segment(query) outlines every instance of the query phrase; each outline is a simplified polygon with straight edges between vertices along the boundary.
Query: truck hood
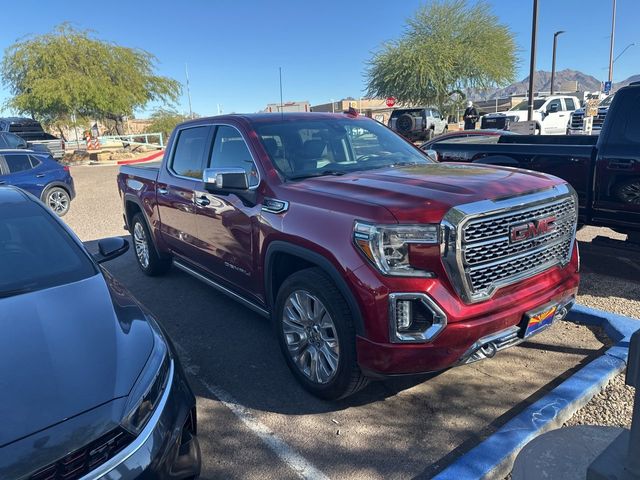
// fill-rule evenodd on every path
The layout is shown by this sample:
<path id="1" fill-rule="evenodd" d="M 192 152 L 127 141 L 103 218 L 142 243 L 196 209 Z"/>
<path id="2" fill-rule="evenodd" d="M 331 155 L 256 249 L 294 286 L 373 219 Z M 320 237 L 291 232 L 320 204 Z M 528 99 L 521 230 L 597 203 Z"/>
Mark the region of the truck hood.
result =
<path id="1" fill-rule="evenodd" d="M 449 209 L 455 206 L 486 199 L 496 199 L 521 195 L 550 188 L 564 182 L 560 179 L 536 172 L 478 164 L 441 163 L 406 167 L 385 168 L 336 176 L 319 177 L 306 180 L 306 188 L 327 194 L 378 205 L 387 208 L 400 223 L 439 223 Z"/>
<path id="2" fill-rule="evenodd" d="M 0 299 L 0 414 L 3 423 L 0 429 L 0 447 L 57 424 L 118 398 L 128 395 L 150 354 L 154 337 L 150 326 L 139 308 L 113 281 L 98 274 L 85 280 L 57 287 L 7 298 Z"/>

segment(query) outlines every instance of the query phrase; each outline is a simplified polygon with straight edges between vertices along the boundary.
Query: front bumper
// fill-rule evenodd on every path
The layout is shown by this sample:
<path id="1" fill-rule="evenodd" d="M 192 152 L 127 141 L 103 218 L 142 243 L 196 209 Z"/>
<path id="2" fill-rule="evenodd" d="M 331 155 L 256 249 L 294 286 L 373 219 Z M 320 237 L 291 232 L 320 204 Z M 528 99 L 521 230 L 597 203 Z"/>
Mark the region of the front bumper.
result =
<path id="1" fill-rule="evenodd" d="M 369 270 L 359 269 L 356 273 L 360 281 L 359 295 L 364 295 L 365 288 L 377 294 L 366 301 L 363 317 L 367 318 L 367 337 L 361 336 L 356 337 L 356 344 L 359 366 L 366 374 L 374 377 L 437 372 L 464 363 L 465 356 L 472 352 L 474 345 L 484 339 L 508 330 L 521 324 L 524 314 L 551 302 L 564 305 L 576 296 L 579 282 L 577 248 L 574 251 L 571 262 L 563 268 L 558 266 L 519 283 L 502 289 L 487 301 L 470 305 L 463 303 L 441 278 L 417 280 L 391 280 L 379 277 Z M 437 303 L 447 317 L 446 327 L 431 342 L 413 343 L 389 343 L 389 295 L 398 291 L 424 292 Z"/>
<path id="2" fill-rule="evenodd" d="M 181 479 L 196 478 L 200 475 L 201 463 L 200 449 L 196 433 L 195 399 L 179 367 L 174 361 L 171 368 L 168 386 L 155 412 L 144 429 L 132 443 L 106 463 L 87 475 L 82 480 L 106 479 L 113 480 L 125 480 L 142 478 L 165 479 Z"/>

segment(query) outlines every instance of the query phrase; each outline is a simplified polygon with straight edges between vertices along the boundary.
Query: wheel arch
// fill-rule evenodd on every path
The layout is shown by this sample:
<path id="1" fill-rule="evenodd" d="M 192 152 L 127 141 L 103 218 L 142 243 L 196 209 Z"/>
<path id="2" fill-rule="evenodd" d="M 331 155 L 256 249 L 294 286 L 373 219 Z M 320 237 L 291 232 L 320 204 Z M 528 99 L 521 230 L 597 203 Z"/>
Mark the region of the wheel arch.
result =
<path id="1" fill-rule="evenodd" d="M 345 299 L 352 314 L 356 333 L 361 336 L 366 336 L 366 331 L 361 311 L 356 299 L 344 278 L 327 258 L 306 248 L 283 241 L 277 240 L 270 243 L 266 250 L 264 276 L 266 302 L 272 312 L 275 304 L 275 299 L 279 288 L 288 276 L 305 268 L 319 268 L 329 276 Z"/>
<path id="2" fill-rule="evenodd" d="M 62 182 L 57 181 L 53 181 L 45 185 L 41 192 L 40 196 L 40 200 L 44 202 L 46 193 L 52 189 L 53 188 L 57 187 L 63 189 L 69 196 L 71 201 L 71 192 L 69 186 Z"/>

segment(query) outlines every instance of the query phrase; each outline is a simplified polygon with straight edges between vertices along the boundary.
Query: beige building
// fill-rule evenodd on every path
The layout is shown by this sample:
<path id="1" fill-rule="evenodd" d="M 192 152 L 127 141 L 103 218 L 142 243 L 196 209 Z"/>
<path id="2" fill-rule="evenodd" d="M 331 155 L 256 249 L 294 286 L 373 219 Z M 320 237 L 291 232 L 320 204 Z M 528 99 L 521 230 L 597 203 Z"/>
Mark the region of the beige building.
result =
<path id="1" fill-rule="evenodd" d="M 271 113 L 288 112 L 311 112 L 311 107 L 309 101 L 295 101 L 293 102 L 286 102 L 281 105 L 280 103 L 271 103 L 267 105 L 263 112 Z"/>

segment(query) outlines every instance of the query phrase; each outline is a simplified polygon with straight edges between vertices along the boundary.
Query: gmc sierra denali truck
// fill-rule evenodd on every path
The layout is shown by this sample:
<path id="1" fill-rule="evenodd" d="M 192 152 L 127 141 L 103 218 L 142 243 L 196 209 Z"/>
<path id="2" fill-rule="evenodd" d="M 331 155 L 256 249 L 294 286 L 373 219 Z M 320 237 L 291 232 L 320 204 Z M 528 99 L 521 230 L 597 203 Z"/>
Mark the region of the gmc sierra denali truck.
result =
<path id="1" fill-rule="evenodd" d="M 640 117 L 637 113 L 640 109 L 640 82 L 619 90 L 613 98 L 599 136 L 564 136 L 560 137 L 519 135 L 502 136 L 492 144 L 475 142 L 471 144 L 459 139 L 456 143 L 434 141 L 428 145 L 431 157 L 446 162 L 470 162 L 523 168 L 555 175 L 568 181 L 576 191 L 579 199 L 579 223 L 590 225 L 608 227 L 625 234 L 634 242 L 640 242 Z"/>
<path id="2" fill-rule="evenodd" d="M 259 314 L 271 318 L 285 361 L 302 385 L 320 398 L 337 399 L 355 392 L 370 378 L 437 371 L 494 356 L 498 351 L 518 343 L 563 317 L 574 301 L 579 282 L 577 249 L 575 240 L 577 199 L 565 181 L 547 175 L 508 168 L 482 165 L 437 164 L 409 142 L 374 120 L 347 114 L 297 113 L 205 117 L 186 122 L 175 128 L 160 166 L 122 166 L 118 178 L 126 226 L 132 234 L 138 266 L 147 275 L 161 275 L 172 265 L 236 299 Z"/>

